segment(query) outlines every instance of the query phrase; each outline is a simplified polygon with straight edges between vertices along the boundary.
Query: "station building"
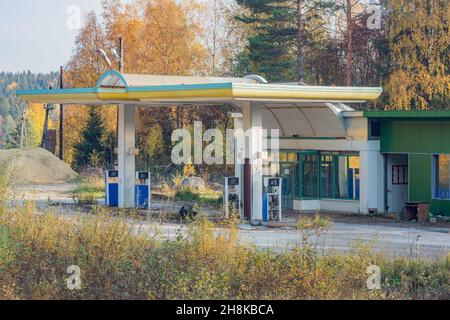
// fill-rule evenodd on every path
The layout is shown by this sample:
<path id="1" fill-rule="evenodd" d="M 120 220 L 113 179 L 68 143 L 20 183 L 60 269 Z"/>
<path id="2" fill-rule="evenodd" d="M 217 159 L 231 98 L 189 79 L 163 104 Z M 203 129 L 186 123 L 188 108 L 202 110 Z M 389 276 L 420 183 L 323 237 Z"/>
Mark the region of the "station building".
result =
<path id="1" fill-rule="evenodd" d="M 435 215 L 445 215 L 450 216 L 450 110 L 431 111 L 380 111 L 364 112 L 364 117 L 369 120 L 369 127 L 375 128 L 376 136 L 371 138 L 380 141 L 380 153 L 383 158 L 383 184 L 381 190 L 385 212 L 400 212 L 404 207 L 406 202 L 427 202 L 430 206 L 430 212 Z"/>
<path id="2" fill-rule="evenodd" d="M 283 207 L 287 209 L 302 210 L 317 210 L 368 213 L 368 212 L 393 213 L 403 213 L 408 202 L 429 202 L 431 213 L 437 215 L 450 215 L 450 111 L 374 111 L 360 112 L 351 110 L 343 105 L 334 105 L 329 107 L 336 112 L 327 118 L 322 114 L 319 118 L 312 108 L 302 115 L 305 119 L 301 125 L 288 124 L 293 118 L 292 110 L 275 112 L 266 116 L 267 126 L 274 127 L 288 127 L 280 142 L 280 162 L 278 174 L 284 178 Z"/>

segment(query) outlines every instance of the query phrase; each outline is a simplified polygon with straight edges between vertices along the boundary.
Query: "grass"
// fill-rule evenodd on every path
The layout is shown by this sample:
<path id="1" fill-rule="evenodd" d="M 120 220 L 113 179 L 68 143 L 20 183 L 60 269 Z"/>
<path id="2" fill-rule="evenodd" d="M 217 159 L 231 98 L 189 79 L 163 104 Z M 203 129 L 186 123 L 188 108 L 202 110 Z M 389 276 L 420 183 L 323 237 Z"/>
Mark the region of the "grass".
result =
<path id="1" fill-rule="evenodd" d="M 365 299 L 450 299 L 450 256 L 431 261 L 406 258 L 391 259 L 371 252 L 370 247 L 359 246 L 349 255 L 321 255 L 307 241 L 289 251 L 279 252 L 268 250 L 257 250 L 254 246 L 242 245 L 238 242 L 238 231 L 232 224 L 218 235 L 214 230 L 214 225 L 206 219 L 199 218 L 188 225 L 187 234 L 179 233 L 175 240 L 160 241 L 157 228 L 152 235 L 137 223 L 131 224 L 126 217 L 113 218 L 100 208 L 92 208 L 94 215 L 76 216 L 69 218 L 50 213 L 37 213 L 35 208 L 30 205 L 13 209 L 4 208 L 0 202 L 0 299 L 178 299 L 182 300 L 203 299 Z M 382 272 L 381 290 L 372 291 L 367 289 L 366 284 L 368 277 L 367 268 L 372 265 L 378 265 Z M 81 290 L 69 290 L 67 286 L 68 267 L 74 265 L 80 268 Z M 7 189 L 7 180 L 1 180 L 3 184 Z M 5 194 L 0 192 L 0 200 Z"/>
<path id="2" fill-rule="evenodd" d="M 355 248 L 353 255 L 319 255 L 314 248 L 305 244 L 286 252 L 275 252 L 238 244 L 237 229 L 232 227 L 219 235 L 213 233 L 214 227 L 208 220 L 199 219 L 190 224 L 186 236 L 180 233 L 176 240 L 165 241 L 141 232 L 138 225 L 133 225 L 121 218 L 112 218 L 105 213 L 69 219 L 51 213 L 37 214 L 32 206 L 14 210 L 4 210 L 0 216 L 0 299 L 336 299 L 449 299 L 450 285 L 448 281 L 449 269 L 449 257 L 434 261 L 417 261 L 409 259 L 391 259 L 371 253 L 370 248 L 365 247 Z M 382 289 L 377 291 L 367 290 L 367 267 L 373 264 L 378 265 L 382 271 Z M 67 267 L 75 264 L 81 268 L 81 290 L 68 290 L 66 286 Z"/>
<path id="3" fill-rule="evenodd" d="M 205 204 L 213 205 L 217 205 L 221 203 L 222 196 L 221 192 L 209 189 L 201 190 L 194 190 L 187 188 L 185 188 L 176 192 L 172 200 L 180 201 L 193 202 L 197 202 Z"/>
<path id="4" fill-rule="evenodd" d="M 81 185 L 72 191 L 72 195 L 76 203 L 81 204 L 97 204 L 97 199 L 105 197 L 104 180 L 96 176 L 93 175 L 80 179 Z"/>
<path id="5" fill-rule="evenodd" d="M 212 205 L 217 205 L 222 204 L 222 199 L 223 197 L 222 192 L 210 189 L 207 189 L 200 192 L 199 197 L 201 202 Z"/>
<path id="6" fill-rule="evenodd" d="M 183 181 L 184 177 L 182 174 L 175 174 L 172 178 L 170 183 L 165 181 L 161 182 L 159 188 L 153 191 L 171 200 L 178 201 L 191 202 L 195 202 L 201 204 L 205 204 L 212 205 L 216 206 L 221 204 L 222 200 L 222 192 L 214 190 L 209 187 L 201 188 L 195 188 L 183 185 Z"/>
<path id="7" fill-rule="evenodd" d="M 177 191 L 174 196 L 173 199 L 173 200 L 180 201 L 185 201 L 189 202 L 194 201 L 198 201 L 199 199 L 199 194 L 189 189 L 182 189 L 184 190 Z"/>
<path id="8" fill-rule="evenodd" d="M 318 214 L 315 214 L 314 217 L 306 216 L 300 217 L 297 222 L 296 226 L 298 230 L 313 229 L 328 229 L 332 227 L 333 223 L 330 219 L 323 217 Z"/>
<path id="9" fill-rule="evenodd" d="M 104 197 L 104 188 L 101 188 L 101 189 L 94 186 L 86 185 L 81 185 L 72 191 L 73 193 L 77 195 L 82 194 L 91 194 L 93 197 L 100 198 Z"/>

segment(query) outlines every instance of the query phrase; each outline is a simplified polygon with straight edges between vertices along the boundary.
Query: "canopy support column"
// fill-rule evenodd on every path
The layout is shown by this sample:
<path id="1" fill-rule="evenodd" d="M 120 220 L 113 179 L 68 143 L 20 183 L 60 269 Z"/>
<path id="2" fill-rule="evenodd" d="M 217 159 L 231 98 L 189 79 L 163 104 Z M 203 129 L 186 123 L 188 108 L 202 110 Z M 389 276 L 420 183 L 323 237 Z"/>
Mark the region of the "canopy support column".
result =
<path id="1" fill-rule="evenodd" d="M 379 150 L 368 150 L 360 151 L 360 212 L 364 214 L 369 214 L 371 210 L 376 210 L 379 212 L 383 212 L 382 203 L 382 186 L 382 156 Z"/>
<path id="2" fill-rule="evenodd" d="M 118 129 L 118 160 L 119 182 L 119 208 L 134 208 L 135 173 L 135 106 L 121 104 L 119 106 Z"/>
<path id="3" fill-rule="evenodd" d="M 244 102 L 242 107 L 243 115 L 243 124 L 246 135 L 246 160 L 248 160 L 251 165 L 251 181 L 244 181 L 244 187 L 246 182 L 251 184 L 251 197 L 244 195 L 244 199 L 251 199 L 251 223 L 258 224 L 262 222 L 262 194 L 263 190 L 262 171 L 263 159 L 262 161 L 263 143 L 262 118 L 262 108 L 260 104 L 256 103 Z"/>
<path id="4" fill-rule="evenodd" d="M 239 178 L 240 183 L 240 187 L 239 191 L 241 203 L 241 219 L 245 218 L 244 209 L 245 205 L 244 194 L 244 173 L 245 151 L 245 144 L 243 128 L 243 117 L 242 113 L 232 113 L 230 118 L 233 118 L 234 124 L 234 149 L 233 147 L 234 154 L 235 176 Z"/>

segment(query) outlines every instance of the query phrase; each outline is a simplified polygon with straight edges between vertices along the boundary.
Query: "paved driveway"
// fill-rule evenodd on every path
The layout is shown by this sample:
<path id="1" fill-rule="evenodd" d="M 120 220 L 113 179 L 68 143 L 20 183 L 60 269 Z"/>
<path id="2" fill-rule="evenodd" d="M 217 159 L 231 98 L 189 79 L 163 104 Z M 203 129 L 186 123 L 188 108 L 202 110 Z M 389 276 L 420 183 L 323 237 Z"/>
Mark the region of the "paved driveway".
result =
<path id="1" fill-rule="evenodd" d="M 358 243 L 371 244 L 375 252 L 380 252 L 392 257 L 401 256 L 427 258 L 433 258 L 447 255 L 450 251 L 450 234 L 448 229 L 442 228 L 425 228 L 399 227 L 384 225 L 380 226 L 357 224 L 335 223 L 330 230 L 322 231 L 319 235 L 314 231 L 302 232 L 291 229 L 252 227 L 244 224 L 239 227 L 239 242 L 250 244 L 262 249 L 270 248 L 276 250 L 285 250 L 301 244 L 306 234 L 309 244 L 315 246 L 322 253 L 336 252 L 343 253 L 351 253 Z M 185 233 L 185 227 L 178 224 L 168 224 L 156 225 L 146 224 L 141 227 L 150 234 L 154 234 L 154 228 L 158 229 L 158 236 L 164 239 L 174 239 L 180 231 Z M 222 229 L 216 229 L 215 233 L 222 233 L 227 231 Z"/>

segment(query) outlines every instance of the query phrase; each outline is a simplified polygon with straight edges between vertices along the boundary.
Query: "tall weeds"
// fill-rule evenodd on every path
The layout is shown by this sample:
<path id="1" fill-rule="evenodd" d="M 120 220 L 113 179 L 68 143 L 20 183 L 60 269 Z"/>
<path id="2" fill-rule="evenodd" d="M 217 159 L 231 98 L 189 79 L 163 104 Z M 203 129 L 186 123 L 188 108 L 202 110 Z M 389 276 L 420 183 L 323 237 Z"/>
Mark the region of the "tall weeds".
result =
<path id="1" fill-rule="evenodd" d="M 113 218 L 104 213 L 71 219 L 52 214 L 37 214 L 31 205 L 20 209 L 3 211 L 0 216 L 0 299 L 371 299 L 449 299 L 449 260 L 429 261 L 392 260 L 379 255 L 372 254 L 369 248 L 359 248 L 351 255 L 319 255 L 314 248 L 306 245 L 287 252 L 279 253 L 268 250 L 259 250 L 238 243 L 238 230 L 233 226 L 218 233 L 207 219 L 199 219 L 189 225 L 186 234 L 180 234 L 175 240 L 163 241 L 149 235 L 148 229 L 131 224 L 125 219 Z M 377 264 L 382 269 L 382 289 L 377 291 L 369 291 L 366 286 L 367 266 Z M 66 284 L 67 268 L 72 265 L 79 266 L 81 271 L 81 290 L 69 290 Z"/>

